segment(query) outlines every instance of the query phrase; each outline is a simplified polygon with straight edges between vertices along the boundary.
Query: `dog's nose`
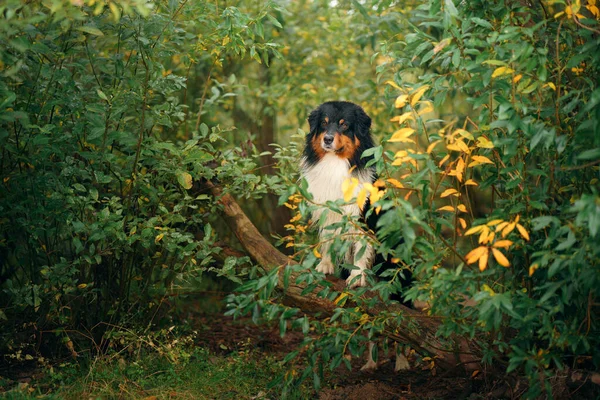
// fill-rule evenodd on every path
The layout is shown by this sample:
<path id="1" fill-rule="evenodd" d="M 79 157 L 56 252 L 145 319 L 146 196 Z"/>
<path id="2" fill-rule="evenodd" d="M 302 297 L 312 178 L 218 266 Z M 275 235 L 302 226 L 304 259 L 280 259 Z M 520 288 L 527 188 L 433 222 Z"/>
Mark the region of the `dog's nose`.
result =
<path id="1" fill-rule="evenodd" d="M 334 137 L 332 136 L 326 135 L 323 140 L 326 145 L 329 145 L 333 143 Z"/>

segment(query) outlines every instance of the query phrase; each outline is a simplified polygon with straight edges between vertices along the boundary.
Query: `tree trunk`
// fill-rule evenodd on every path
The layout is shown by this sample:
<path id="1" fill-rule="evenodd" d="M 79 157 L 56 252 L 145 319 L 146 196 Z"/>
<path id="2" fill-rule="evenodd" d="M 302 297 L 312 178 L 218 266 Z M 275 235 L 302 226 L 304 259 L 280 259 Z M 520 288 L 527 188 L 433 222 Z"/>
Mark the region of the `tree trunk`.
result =
<path id="1" fill-rule="evenodd" d="M 285 266 L 297 264 L 278 250 L 262 236 L 245 214 L 232 196 L 228 194 L 224 194 L 220 188 L 211 182 L 206 182 L 213 195 L 223 207 L 222 215 L 228 225 L 253 260 L 267 270 L 279 269 L 279 286 L 284 292 L 284 303 L 298 308 L 307 313 L 319 312 L 330 316 L 338 306 L 329 300 L 315 295 L 324 287 L 318 287 L 309 294 L 301 294 L 305 287 L 296 283 L 297 274 L 292 273 L 289 279 L 288 286 L 284 289 L 283 279 Z M 371 315 L 376 315 L 383 311 L 389 311 L 402 312 L 406 317 L 400 324 L 398 333 L 389 336 L 408 344 L 419 353 L 426 353 L 435 357 L 436 367 L 447 371 L 459 368 L 469 370 L 477 369 L 481 355 L 481 351 L 475 343 L 460 337 L 451 338 L 454 346 L 448 347 L 448 340 L 441 340 L 435 335 L 440 324 L 438 319 L 409 308 L 397 303 L 387 305 L 379 303 L 371 308 L 364 311 Z M 330 276 L 326 279 L 332 284 L 332 290 L 343 292 L 346 288 L 346 281 Z M 410 326 L 415 320 L 418 326 L 416 330 Z"/>

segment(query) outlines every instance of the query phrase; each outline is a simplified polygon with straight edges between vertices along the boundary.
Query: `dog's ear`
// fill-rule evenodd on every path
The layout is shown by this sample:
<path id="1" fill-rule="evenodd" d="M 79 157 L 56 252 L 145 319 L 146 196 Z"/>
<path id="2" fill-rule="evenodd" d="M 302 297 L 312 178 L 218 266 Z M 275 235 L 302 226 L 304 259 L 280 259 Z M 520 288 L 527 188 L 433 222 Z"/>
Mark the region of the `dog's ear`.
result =
<path id="1" fill-rule="evenodd" d="M 365 137 L 369 136 L 369 133 L 371 125 L 371 119 L 367 113 L 360 107 L 357 107 L 355 114 L 356 121 L 358 134 L 360 136 Z"/>
<path id="2" fill-rule="evenodd" d="M 319 125 L 321 112 L 320 113 L 320 108 L 316 108 L 309 114 L 308 121 L 310 129 L 310 134 L 313 135 L 316 133 Z"/>

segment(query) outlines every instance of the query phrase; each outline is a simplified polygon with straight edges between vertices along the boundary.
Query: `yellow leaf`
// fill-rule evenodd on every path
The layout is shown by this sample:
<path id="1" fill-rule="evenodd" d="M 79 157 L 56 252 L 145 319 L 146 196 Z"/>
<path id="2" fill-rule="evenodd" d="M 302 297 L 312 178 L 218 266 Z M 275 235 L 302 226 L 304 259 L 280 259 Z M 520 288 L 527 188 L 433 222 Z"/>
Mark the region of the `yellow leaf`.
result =
<path id="1" fill-rule="evenodd" d="M 489 228 L 485 227 L 480 236 L 478 240 L 479 244 L 485 244 L 489 243 L 494 240 L 495 234 L 495 233 L 490 231 Z"/>
<path id="2" fill-rule="evenodd" d="M 412 93 L 410 101 L 410 105 L 413 106 L 418 102 L 425 92 L 429 89 L 429 85 L 424 85 Z"/>
<path id="3" fill-rule="evenodd" d="M 493 297 L 496 293 L 495 292 L 489 285 L 485 284 L 483 284 L 482 287 L 483 290 L 489 293 L 489 295 Z"/>
<path id="4" fill-rule="evenodd" d="M 492 248 L 492 252 L 494 257 L 498 263 L 499 264 L 504 267 L 506 267 L 510 266 L 510 262 L 508 260 L 501 251 L 498 250 L 494 248 Z"/>
<path id="5" fill-rule="evenodd" d="M 422 102 L 422 106 L 424 103 L 424 106 L 419 109 L 418 114 L 419 116 L 423 116 L 423 115 L 434 111 L 433 104 L 432 106 L 431 102 L 427 101 L 428 102 Z"/>
<path id="6" fill-rule="evenodd" d="M 554 90 L 555 91 L 556 91 L 556 87 L 554 83 L 550 82 L 546 84 L 548 85 L 547 86 Z"/>
<path id="7" fill-rule="evenodd" d="M 476 226 L 471 228 L 465 232 L 465 235 L 470 235 L 475 234 L 485 229 L 485 225 L 479 225 L 481 226 Z"/>
<path id="8" fill-rule="evenodd" d="M 288 243 L 287 243 L 285 247 L 288 248 L 293 247 L 295 245 L 294 242 L 290 242 Z"/>
<path id="9" fill-rule="evenodd" d="M 356 178 L 346 178 L 342 184 L 342 190 L 345 202 L 349 202 L 354 196 L 355 188 L 357 187 L 358 183 L 358 179 Z"/>
<path id="10" fill-rule="evenodd" d="M 412 114 L 412 112 L 407 112 L 403 114 L 402 115 L 393 117 L 390 121 L 393 122 L 397 122 L 400 124 L 401 124 L 407 120 L 414 120 L 414 118 Z"/>
<path id="11" fill-rule="evenodd" d="M 467 210 L 464 204 L 459 204 L 457 207 L 458 210 L 465 213 L 467 212 Z"/>
<path id="12" fill-rule="evenodd" d="M 454 212 L 455 210 L 453 206 L 447 205 L 448 206 L 444 206 L 437 209 L 437 211 L 447 211 Z"/>
<path id="13" fill-rule="evenodd" d="M 435 53 L 433 54 L 437 54 L 439 52 L 449 44 L 452 40 L 452 38 L 446 38 L 442 40 L 434 47 L 433 52 Z"/>
<path id="14" fill-rule="evenodd" d="M 498 224 L 505 221 L 501 220 L 502 219 L 496 219 L 491 221 L 490 221 L 485 225 L 492 226 L 496 225 Z"/>
<path id="15" fill-rule="evenodd" d="M 191 188 L 192 186 L 192 181 L 193 183 L 192 176 L 187 172 L 181 172 L 177 177 L 179 184 L 186 190 Z"/>
<path id="16" fill-rule="evenodd" d="M 464 161 L 461 157 L 457 160 L 457 164 L 455 169 L 450 171 L 448 175 L 452 176 L 456 176 L 460 183 L 461 181 L 462 183 L 464 169 L 465 165 Z"/>
<path id="17" fill-rule="evenodd" d="M 481 246 L 471 250 L 465 257 L 466 262 L 467 260 L 467 264 L 472 264 L 476 262 L 482 257 L 485 252 L 487 252 L 487 247 L 485 246 Z"/>
<path id="18" fill-rule="evenodd" d="M 513 83 L 515 83 L 519 82 L 522 78 L 522 74 L 520 74 L 516 75 L 513 79 Z"/>
<path id="19" fill-rule="evenodd" d="M 427 154 L 431 154 L 431 153 L 437 144 L 441 142 L 442 141 L 441 139 L 433 142 L 429 145 L 426 151 Z"/>
<path id="20" fill-rule="evenodd" d="M 223 38 L 222 45 L 223 46 L 227 45 L 230 41 L 230 40 L 229 36 L 225 36 L 227 37 Z"/>
<path id="21" fill-rule="evenodd" d="M 499 67 L 495 69 L 492 75 L 492 78 L 508 74 L 512 74 L 514 71 L 514 70 L 508 67 Z"/>
<path id="22" fill-rule="evenodd" d="M 454 135 L 458 134 L 463 137 L 470 140 L 474 140 L 474 138 L 472 134 L 467 131 L 463 129 L 458 129 L 454 131 L 452 135 Z"/>
<path id="23" fill-rule="evenodd" d="M 554 18 L 557 18 L 564 14 L 564 11 L 563 11 L 556 13 L 554 16 Z"/>
<path id="24" fill-rule="evenodd" d="M 388 180 L 387 178 L 387 182 L 391 183 L 394 187 L 399 188 L 404 188 L 403 184 L 399 181 L 393 178 L 389 178 Z"/>
<path id="25" fill-rule="evenodd" d="M 442 160 L 439 162 L 438 166 L 441 167 L 450 157 L 449 153 L 448 155 L 444 156 Z"/>
<path id="26" fill-rule="evenodd" d="M 367 196 L 367 191 L 364 187 L 359 193 L 357 196 L 357 200 L 356 202 L 360 209 L 362 210 L 366 202 Z"/>
<path id="27" fill-rule="evenodd" d="M 384 83 L 387 84 L 395 88 L 396 89 L 401 90 L 401 89 L 394 81 L 388 80 Z"/>
<path id="28" fill-rule="evenodd" d="M 162 233 L 158 235 L 155 238 L 155 244 L 156 244 L 161 241 L 164 236 L 164 234 Z"/>
<path id="29" fill-rule="evenodd" d="M 401 95 L 397 97 L 394 104 L 395 108 L 401 108 L 405 106 L 407 102 L 408 98 L 408 95 Z"/>
<path id="30" fill-rule="evenodd" d="M 536 263 L 532 264 L 529 268 L 529 276 L 532 276 L 535 271 L 539 268 L 539 265 Z"/>
<path id="31" fill-rule="evenodd" d="M 482 164 L 494 164 L 490 159 L 484 156 L 475 155 L 473 156 L 472 157 L 473 161 L 468 165 L 470 167 Z"/>
<path id="32" fill-rule="evenodd" d="M 493 246 L 493 247 L 500 248 L 506 248 L 510 247 L 513 243 L 512 241 L 508 240 L 500 240 L 496 242 L 495 242 Z"/>
<path id="33" fill-rule="evenodd" d="M 317 258 L 322 258 L 322 256 L 319 252 L 316 246 L 315 248 L 314 246 L 313 253 Z"/>
<path id="34" fill-rule="evenodd" d="M 468 179 L 465 183 L 465 185 L 469 185 L 478 186 L 478 182 L 477 184 L 473 179 Z"/>
<path id="35" fill-rule="evenodd" d="M 488 260 L 489 256 L 489 250 L 486 246 L 485 248 L 485 252 L 481 257 L 479 260 L 479 270 L 483 272 L 487 267 Z"/>
<path id="36" fill-rule="evenodd" d="M 82 283 L 77 286 L 79 289 L 83 289 L 87 287 L 87 284 L 86 283 Z"/>
<path id="37" fill-rule="evenodd" d="M 413 141 L 410 139 L 406 139 L 410 136 L 416 131 L 412 128 L 406 127 L 408 128 L 403 128 L 396 131 L 389 140 L 389 142 L 398 142 Z"/>
<path id="38" fill-rule="evenodd" d="M 348 297 L 348 293 L 347 292 L 343 292 L 334 300 L 334 304 L 338 305 L 343 306 L 347 297 Z"/>
<path id="39" fill-rule="evenodd" d="M 451 188 L 446 190 L 439 196 L 442 198 L 452 195 L 460 196 L 460 193 L 455 189 Z"/>
<path id="40" fill-rule="evenodd" d="M 482 136 L 477 138 L 477 147 L 482 148 L 494 148 L 494 146 L 493 142 L 486 138 Z"/>
<path id="41" fill-rule="evenodd" d="M 529 233 L 527 231 L 521 224 L 517 224 L 516 226 L 518 230 L 521 235 L 525 240 L 529 241 L 530 239 Z"/>
<path id="42" fill-rule="evenodd" d="M 460 151 L 468 154 L 471 150 L 461 139 L 457 139 L 453 144 L 446 145 L 449 150 Z"/>
<path id="43" fill-rule="evenodd" d="M 458 220 L 462 228 L 465 229 L 467 225 L 466 220 L 463 218 L 458 218 Z"/>
<path id="44" fill-rule="evenodd" d="M 508 224 L 502 231 L 502 235 L 503 239 L 505 237 L 513 231 L 516 226 L 516 223 L 515 222 Z M 501 223 L 499 226 L 502 225 Z M 497 230 L 498 232 L 498 227 Z"/>

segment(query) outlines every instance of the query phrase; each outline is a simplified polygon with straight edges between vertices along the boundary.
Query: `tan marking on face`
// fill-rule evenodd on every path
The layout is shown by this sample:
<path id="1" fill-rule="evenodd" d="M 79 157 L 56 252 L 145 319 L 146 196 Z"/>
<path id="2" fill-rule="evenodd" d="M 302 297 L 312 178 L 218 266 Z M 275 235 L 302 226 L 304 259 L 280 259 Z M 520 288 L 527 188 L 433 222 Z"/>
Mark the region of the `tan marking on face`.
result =
<path id="1" fill-rule="evenodd" d="M 325 122 L 328 123 L 329 123 L 329 117 L 326 116 L 325 118 Z"/>
<path id="2" fill-rule="evenodd" d="M 342 119 L 339 121 L 339 125 L 342 125 L 345 121 L 346 120 Z"/>
<path id="3" fill-rule="evenodd" d="M 353 140 L 348 136 L 336 133 L 334 140 L 334 147 L 337 149 L 336 154 L 339 157 L 345 159 L 351 159 L 354 155 L 357 150 L 360 142 L 356 136 Z"/>
<path id="4" fill-rule="evenodd" d="M 327 152 L 322 148 L 322 139 L 324 135 L 324 131 L 314 136 L 312 140 L 311 141 L 311 145 L 314 151 L 319 159 L 322 159 Z"/>

